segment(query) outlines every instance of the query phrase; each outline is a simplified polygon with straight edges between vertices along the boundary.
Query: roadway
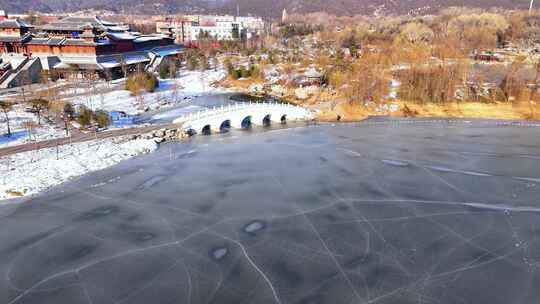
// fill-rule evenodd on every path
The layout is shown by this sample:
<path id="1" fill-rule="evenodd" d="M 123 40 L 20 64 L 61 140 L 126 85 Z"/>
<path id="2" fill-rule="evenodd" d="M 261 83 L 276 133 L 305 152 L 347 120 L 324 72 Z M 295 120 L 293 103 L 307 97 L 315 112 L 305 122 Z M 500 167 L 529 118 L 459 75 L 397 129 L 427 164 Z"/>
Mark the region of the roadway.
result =
<path id="1" fill-rule="evenodd" d="M 2 148 L 0 148 L 0 157 L 2 157 L 18 153 L 54 147 L 74 143 L 84 142 L 93 140 L 109 138 L 113 137 L 138 134 L 142 134 L 165 128 L 177 128 L 179 125 L 172 124 L 157 124 L 149 126 L 109 130 L 95 133 L 93 132 L 86 133 L 80 132 L 73 132 L 72 136 L 54 139 L 35 142 Z"/>

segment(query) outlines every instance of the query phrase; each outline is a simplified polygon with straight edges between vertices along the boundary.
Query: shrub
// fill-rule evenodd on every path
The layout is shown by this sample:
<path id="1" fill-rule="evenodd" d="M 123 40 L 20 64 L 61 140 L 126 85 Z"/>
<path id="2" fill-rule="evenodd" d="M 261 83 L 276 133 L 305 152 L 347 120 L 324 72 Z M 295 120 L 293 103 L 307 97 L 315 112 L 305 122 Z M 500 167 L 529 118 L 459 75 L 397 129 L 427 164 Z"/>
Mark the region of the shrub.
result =
<path id="1" fill-rule="evenodd" d="M 257 67 L 256 65 L 252 65 L 247 69 L 244 67 L 240 67 L 239 69 L 235 69 L 231 64 L 228 68 L 228 72 L 229 76 L 236 80 L 237 79 L 241 78 L 258 77 L 260 76 L 260 71 Z"/>
<path id="2" fill-rule="evenodd" d="M 250 76 L 254 78 L 257 78 L 261 76 L 261 72 L 260 71 L 256 65 L 251 65 L 250 68 Z"/>
<path id="3" fill-rule="evenodd" d="M 81 105 L 79 109 L 79 113 L 76 120 L 78 124 L 79 124 L 83 127 L 87 127 L 91 123 L 93 115 L 93 113 L 90 109 L 83 105 Z"/>
<path id="4" fill-rule="evenodd" d="M 72 119 L 74 115 L 75 111 L 72 104 L 68 102 L 66 102 L 63 107 L 63 112 L 66 118 L 68 119 Z"/>
<path id="5" fill-rule="evenodd" d="M 205 70 L 209 69 L 210 65 L 209 64 L 208 58 L 203 54 L 204 55 L 201 55 L 199 59 L 200 63 L 200 68 L 201 70 Z"/>
<path id="6" fill-rule="evenodd" d="M 125 86 L 126 90 L 130 91 L 132 95 L 137 95 L 143 90 L 150 92 L 154 92 L 157 87 L 158 87 L 159 83 L 157 77 L 153 73 L 147 72 L 143 72 L 141 73 L 137 73 L 128 77 L 127 81 Z"/>
<path id="7" fill-rule="evenodd" d="M 168 63 L 164 63 L 160 65 L 159 70 L 159 74 L 161 79 L 166 79 L 169 73 L 170 64 Z"/>
<path id="8" fill-rule="evenodd" d="M 154 74 L 150 73 L 145 73 L 145 90 L 148 92 L 154 92 L 157 87 L 159 86 L 159 82 L 157 78 Z"/>
<path id="9" fill-rule="evenodd" d="M 99 110 L 94 113 L 94 120 L 98 125 L 101 128 L 107 127 L 109 124 L 110 126 L 111 120 L 109 115 L 110 114 L 105 111 L 101 110 Z"/>
<path id="10" fill-rule="evenodd" d="M 241 66 L 240 71 L 241 78 L 249 78 L 251 76 L 250 71 L 246 69 L 243 66 L 242 68 Z"/>
<path id="11" fill-rule="evenodd" d="M 199 65 L 199 61 L 197 57 L 193 56 L 192 56 L 187 59 L 187 69 L 190 70 L 195 70 L 197 69 Z"/>

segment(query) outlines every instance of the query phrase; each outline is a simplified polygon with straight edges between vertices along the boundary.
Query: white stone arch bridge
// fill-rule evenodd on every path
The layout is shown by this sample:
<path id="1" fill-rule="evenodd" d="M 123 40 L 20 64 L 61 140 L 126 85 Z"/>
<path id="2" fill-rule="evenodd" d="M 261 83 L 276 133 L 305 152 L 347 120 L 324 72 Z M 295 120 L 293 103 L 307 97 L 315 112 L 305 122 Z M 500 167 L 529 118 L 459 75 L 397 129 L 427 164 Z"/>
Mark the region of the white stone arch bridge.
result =
<path id="1" fill-rule="evenodd" d="M 194 133 L 207 134 L 213 132 L 222 132 L 232 128 L 246 128 L 252 125 L 264 126 L 273 123 L 284 123 L 288 121 L 296 121 L 309 120 L 313 119 L 312 113 L 306 109 L 295 105 L 276 103 L 253 103 L 237 103 L 214 108 L 192 113 L 175 119 L 173 123 L 181 124 L 183 129 L 188 132 Z"/>

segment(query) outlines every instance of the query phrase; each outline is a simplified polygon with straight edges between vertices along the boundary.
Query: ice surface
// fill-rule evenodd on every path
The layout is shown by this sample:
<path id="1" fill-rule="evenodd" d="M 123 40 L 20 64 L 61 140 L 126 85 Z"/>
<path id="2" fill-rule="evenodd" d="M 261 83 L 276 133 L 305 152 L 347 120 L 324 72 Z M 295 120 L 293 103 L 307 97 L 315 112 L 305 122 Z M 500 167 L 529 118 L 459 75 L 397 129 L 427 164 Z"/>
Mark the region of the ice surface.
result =
<path id="1" fill-rule="evenodd" d="M 196 137 L 187 142 L 162 145 L 157 151 L 84 176 L 25 201 L 0 206 L 0 299 L 5 303 L 297 303 L 488 303 L 492 304 L 537 303 L 540 298 L 540 240 L 538 236 L 540 184 L 540 140 L 537 127 L 498 126 L 497 122 L 413 120 L 390 121 L 379 119 L 356 124 L 306 126 L 276 131 L 232 131 L 228 134 Z"/>

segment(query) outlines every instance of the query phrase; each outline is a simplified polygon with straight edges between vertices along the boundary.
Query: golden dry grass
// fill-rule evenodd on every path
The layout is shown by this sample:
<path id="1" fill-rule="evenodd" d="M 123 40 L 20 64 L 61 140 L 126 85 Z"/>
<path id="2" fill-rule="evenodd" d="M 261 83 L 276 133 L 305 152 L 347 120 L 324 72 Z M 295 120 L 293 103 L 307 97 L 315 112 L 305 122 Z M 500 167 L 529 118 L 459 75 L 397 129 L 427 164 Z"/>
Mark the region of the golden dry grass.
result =
<path id="1" fill-rule="evenodd" d="M 441 117 L 464 118 L 477 118 L 500 119 L 508 120 L 523 119 L 540 119 L 540 106 L 535 104 L 523 103 L 516 104 L 512 103 L 483 103 L 475 102 L 451 103 L 443 105 L 433 104 L 424 104 L 397 102 L 402 110 L 405 103 L 412 112 L 417 112 L 417 117 Z M 394 116 L 403 116 L 403 110 L 391 114 Z"/>
<path id="2" fill-rule="evenodd" d="M 323 110 L 316 117 L 322 121 L 336 121 L 339 114 L 342 121 L 357 121 L 365 119 L 371 115 L 388 115 L 396 117 L 409 116 L 403 111 L 405 103 L 412 113 L 413 111 L 415 117 L 434 117 L 457 118 L 480 118 L 491 119 L 514 120 L 540 120 L 540 106 L 526 103 L 517 104 L 507 103 L 480 103 L 476 102 L 454 103 L 444 105 L 432 104 L 420 104 L 412 102 L 403 103 L 398 100 L 399 110 L 392 113 L 379 113 L 354 104 L 345 103 L 339 104 L 332 109 Z"/>
<path id="3" fill-rule="evenodd" d="M 337 105 L 332 109 L 323 110 L 317 115 L 317 119 L 321 121 L 336 121 L 339 115 L 341 117 L 340 121 L 349 122 L 362 120 L 367 118 L 371 113 L 364 108 L 354 104 L 342 103 Z"/>

